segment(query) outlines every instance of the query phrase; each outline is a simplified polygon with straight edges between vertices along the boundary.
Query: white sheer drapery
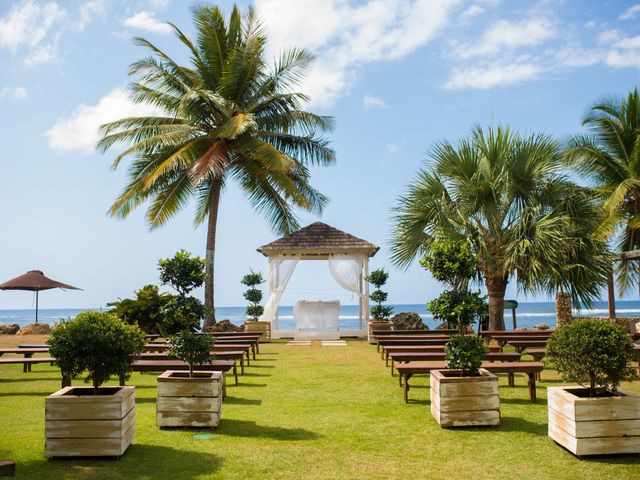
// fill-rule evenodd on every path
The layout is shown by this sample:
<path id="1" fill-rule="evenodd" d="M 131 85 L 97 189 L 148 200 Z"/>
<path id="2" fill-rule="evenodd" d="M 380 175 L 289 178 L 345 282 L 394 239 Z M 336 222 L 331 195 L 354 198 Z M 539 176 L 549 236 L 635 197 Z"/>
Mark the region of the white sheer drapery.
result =
<path id="1" fill-rule="evenodd" d="M 281 298 L 286 287 L 297 265 L 299 259 L 294 257 L 287 257 L 281 255 L 269 257 L 269 275 L 268 279 L 269 293 L 269 297 L 265 307 L 263 315 L 260 318 L 261 321 L 267 321 L 272 322 L 273 330 L 278 330 L 276 316 Z"/>
<path id="2" fill-rule="evenodd" d="M 334 280 L 343 288 L 359 297 L 362 297 L 361 284 L 363 261 L 363 257 L 358 255 L 334 254 L 329 256 L 328 262 L 330 272 Z"/>
<path id="3" fill-rule="evenodd" d="M 294 317 L 296 324 L 297 331 L 310 330 L 327 330 L 338 331 L 340 301 L 307 301 L 301 300 L 296 303 L 294 307 Z"/>

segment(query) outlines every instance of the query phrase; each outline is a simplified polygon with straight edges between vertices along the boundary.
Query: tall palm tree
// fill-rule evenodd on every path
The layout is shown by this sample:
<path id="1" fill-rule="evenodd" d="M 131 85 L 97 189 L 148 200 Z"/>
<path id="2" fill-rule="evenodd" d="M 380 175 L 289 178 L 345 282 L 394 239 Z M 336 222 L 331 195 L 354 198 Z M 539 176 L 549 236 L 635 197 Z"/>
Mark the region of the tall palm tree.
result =
<path id="1" fill-rule="evenodd" d="M 599 238 L 607 239 L 617 236 L 614 250 L 620 252 L 640 248 L 640 96 L 636 87 L 626 98 L 605 98 L 595 101 L 581 123 L 588 128 L 588 134 L 576 135 L 570 140 L 565 152 L 567 164 L 594 184 L 593 191 L 602 203 L 606 216 L 598 229 Z M 618 283 L 622 294 L 639 281 L 640 271 L 638 262 L 618 262 Z"/>
<path id="2" fill-rule="evenodd" d="M 470 136 L 454 145 L 447 141 L 439 142 L 431 149 L 428 162 L 408 189 L 408 193 L 400 197 L 394 218 L 395 228 L 392 243 L 392 259 L 397 265 L 407 267 L 417 256 L 426 254 L 431 243 L 437 238 L 470 241 L 477 256 L 478 268 L 483 275 L 489 299 L 489 328 L 504 329 L 504 297 L 508 281 L 514 278 L 520 288 L 528 292 L 550 292 L 560 287 L 568 287 L 575 298 L 588 302 L 598 293 L 599 274 L 587 275 L 590 265 L 573 267 L 574 277 L 563 274 L 569 262 L 587 262 L 579 252 L 590 241 L 583 238 L 585 228 L 580 217 L 587 205 L 586 196 L 573 198 L 580 190 L 560 173 L 560 149 L 558 143 L 550 137 L 540 134 L 523 137 L 503 127 L 489 128 L 486 133 L 479 127 L 474 127 Z"/>
<path id="3" fill-rule="evenodd" d="M 233 180 L 238 183 L 255 209 L 266 216 L 273 228 L 282 235 L 299 228 L 294 207 L 320 214 L 328 199 L 309 185 L 310 165 L 326 165 L 335 161 L 335 154 L 321 133 L 332 129 L 332 119 L 305 111 L 301 108 L 309 98 L 292 90 L 299 82 L 313 58 L 308 51 L 295 49 L 284 52 L 271 66 L 265 60 L 265 39 L 258 19 L 251 8 L 244 17 L 235 6 L 227 22 L 218 7 L 202 6 L 193 9 L 196 37 L 193 41 L 174 25 L 170 24 L 188 55 L 190 65 L 181 65 L 146 39 L 136 38 L 135 43 L 150 50 L 149 56 L 131 65 L 129 74 L 137 80 L 131 85 L 134 101 L 157 106 L 164 115 L 126 118 L 104 125 L 98 146 L 103 152 L 123 142 L 129 146 L 114 159 L 113 169 L 130 156 L 129 181 L 109 211 L 112 215 L 124 218 L 135 208 L 148 201 L 146 219 L 151 229 L 162 226 L 193 198 L 196 203 L 195 226 L 207 222 L 205 303 L 211 311 L 204 325 L 214 324 L 214 260 L 217 220 L 221 194 L 227 182 Z"/>

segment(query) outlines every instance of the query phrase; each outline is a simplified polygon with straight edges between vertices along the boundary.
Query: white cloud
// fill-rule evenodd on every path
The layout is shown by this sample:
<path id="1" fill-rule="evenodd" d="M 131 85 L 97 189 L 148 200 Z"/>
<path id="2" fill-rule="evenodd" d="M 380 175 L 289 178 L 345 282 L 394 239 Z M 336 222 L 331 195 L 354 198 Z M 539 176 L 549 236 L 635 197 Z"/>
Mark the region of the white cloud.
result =
<path id="1" fill-rule="evenodd" d="M 459 46 L 454 53 L 458 58 L 469 58 L 479 56 L 493 55 L 504 50 L 514 50 L 519 48 L 536 46 L 556 36 L 556 28 L 552 21 L 543 17 L 538 17 L 516 22 L 501 20 L 497 21 L 486 30 L 479 42 L 466 43 Z"/>
<path id="2" fill-rule="evenodd" d="M 533 79 L 540 73 L 541 69 L 538 65 L 524 63 L 522 64 L 514 64 L 498 65 L 483 67 L 474 67 L 455 70 L 449 80 L 445 83 L 444 88 L 450 90 L 455 90 L 468 88 L 477 89 L 486 89 L 516 84 L 524 81 Z"/>
<path id="3" fill-rule="evenodd" d="M 0 89 L 0 98 L 9 97 L 16 99 L 24 99 L 28 97 L 28 92 L 26 88 L 22 86 L 11 87 L 5 86 Z"/>
<path id="4" fill-rule="evenodd" d="M 389 108 L 387 104 L 381 99 L 371 95 L 367 95 L 363 97 L 362 104 L 364 110 L 377 109 L 385 109 Z"/>
<path id="5" fill-rule="evenodd" d="M 391 143 L 386 145 L 386 149 L 389 154 L 394 155 L 400 150 L 399 146 L 396 144 Z"/>
<path id="6" fill-rule="evenodd" d="M 474 4 L 462 12 L 460 16 L 461 20 L 465 21 L 470 19 L 484 12 L 485 10 L 483 7 L 477 4 Z"/>
<path id="7" fill-rule="evenodd" d="M 94 105 L 80 104 L 68 118 L 59 120 L 46 132 L 49 147 L 55 150 L 93 152 L 99 137 L 99 126 L 123 118 L 131 116 L 144 116 L 162 114 L 156 108 L 142 104 L 135 104 L 124 89 L 117 88 L 104 96 Z"/>
<path id="8" fill-rule="evenodd" d="M 638 16 L 639 13 L 640 15 L 640 4 L 635 4 L 630 7 L 622 14 L 619 17 L 620 20 L 628 20 L 633 19 Z"/>
<path id="9" fill-rule="evenodd" d="M 89 24 L 97 17 L 101 16 L 105 13 L 107 5 L 106 4 L 106 0 L 91 0 L 82 2 L 79 9 L 79 18 L 76 25 L 79 30 L 82 30 Z"/>
<path id="10" fill-rule="evenodd" d="M 32 0 L 28 0 L 16 5 L 6 16 L 0 18 L 0 47 L 7 49 L 13 54 L 24 52 L 27 59 L 26 63 L 30 65 L 50 60 L 56 56 L 57 50 L 57 43 L 55 38 L 50 38 L 53 31 L 59 29 L 66 17 L 66 11 L 53 1 L 43 2 L 36 2 Z"/>
<path id="11" fill-rule="evenodd" d="M 139 29 L 155 33 L 164 34 L 172 33 L 172 28 L 166 23 L 161 22 L 155 19 L 152 14 L 146 11 L 141 11 L 128 18 L 124 22 L 125 26 Z"/>
<path id="12" fill-rule="evenodd" d="M 272 53 L 294 46 L 311 49 L 317 55 L 317 61 L 311 68 L 300 90 L 310 95 L 315 106 L 328 106 L 347 91 L 356 80 L 359 68 L 366 63 L 399 59 L 427 44 L 449 21 L 453 9 L 459 4 L 461 0 L 371 0 L 353 4 L 345 0 L 310 0 L 295 2 L 288 0 L 256 0 L 255 4 L 259 15 L 264 21 L 269 41 L 269 48 Z"/>

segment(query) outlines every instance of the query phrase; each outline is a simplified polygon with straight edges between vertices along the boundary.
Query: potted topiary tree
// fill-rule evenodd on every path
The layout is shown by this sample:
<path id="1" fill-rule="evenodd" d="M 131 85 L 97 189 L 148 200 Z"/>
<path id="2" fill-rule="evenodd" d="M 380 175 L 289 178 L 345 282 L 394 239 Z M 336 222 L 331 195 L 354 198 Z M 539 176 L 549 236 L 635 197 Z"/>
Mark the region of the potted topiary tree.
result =
<path id="1" fill-rule="evenodd" d="M 448 370 L 433 370 L 430 375 L 431 414 L 442 427 L 497 425 L 500 421 L 500 406 L 498 377 L 487 370 L 481 368 L 482 360 L 488 351 L 481 338 L 469 334 L 470 328 L 484 311 L 484 300 L 478 292 L 470 292 L 467 285 L 476 273 L 476 258 L 467 242 L 435 242 L 430 247 L 429 253 L 420 262 L 424 267 L 429 269 L 437 280 L 449 285 L 452 289 L 443 292 L 439 297 L 427 304 L 435 319 L 446 321 L 448 327 L 458 329 L 458 335 L 453 336 L 445 347 L 445 364 Z"/>
<path id="2" fill-rule="evenodd" d="M 634 378 L 636 372 L 628 365 L 634 358 L 634 350 L 631 340 L 623 327 L 607 320 L 583 319 L 574 321 L 558 329 L 552 336 L 547 345 L 546 359 L 562 376 L 566 382 L 576 382 L 580 386 L 548 387 L 548 436 L 576 455 L 616 454 L 621 453 L 640 453 L 640 398 L 618 389 L 620 382 Z"/>
<path id="3" fill-rule="evenodd" d="M 158 384 L 156 410 L 156 422 L 159 427 L 215 427 L 219 424 L 221 412 L 221 405 L 224 379 L 220 372 L 204 371 L 194 371 L 194 366 L 210 363 L 213 358 L 212 352 L 214 345 L 214 337 L 208 334 L 196 334 L 188 330 L 184 330 L 177 335 L 169 338 L 170 347 L 168 353 L 169 357 L 185 361 L 189 366 L 188 372 L 182 371 L 167 371 L 158 377 Z"/>
<path id="4" fill-rule="evenodd" d="M 87 381 L 91 381 L 94 386 L 66 386 L 45 399 L 45 456 L 50 457 L 75 456 L 121 456 L 132 442 L 135 435 L 135 386 L 102 387 L 112 376 L 117 376 L 122 380 L 127 379 L 131 371 L 131 358 L 142 351 L 144 344 L 144 336 L 137 326 L 127 324 L 108 312 L 87 311 L 79 314 L 72 320 L 62 322 L 55 327 L 48 341 L 51 355 L 56 358 L 56 363 L 61 369 L 64 378 L 69 379 L 87 370 Z"/>
<path id="5" fill-rule="evenodd" d="M 389 275 L 384 269 L 378 269 L 371 272 L 365 280 L 374 286 L 375 290 L 368 296 L 375 304 L 370 311 L 372 318 L 369 322 L 368 327 L 368 337 L 369 343 L 373 343 L 373 339 L 372 330 L 392 330 L 392 323 L 388 320 L 393 311 L 393 307 L 382 305 L 387 301 L 388 293 L 380 289 L 387 283 Z"/>
<path id="6" fill-rule="evenodd" d="M 242 278 L 241 283 L 249 288 L 244 293 L 244 297 L 249 303 L 246 310 L 247 319 L 244 326 L 245 332 L 261 332 L 260 341 L 269 341 L 271 335 L 270 322 L 260 322 L 259 317 L 264 313 L 264 308 L 260 303 L 263 297 L 263 292 L 257 287 L 265 282 L 261 272 L 255 272 L 251 270 L 249 274 L 247 274 Z"/>

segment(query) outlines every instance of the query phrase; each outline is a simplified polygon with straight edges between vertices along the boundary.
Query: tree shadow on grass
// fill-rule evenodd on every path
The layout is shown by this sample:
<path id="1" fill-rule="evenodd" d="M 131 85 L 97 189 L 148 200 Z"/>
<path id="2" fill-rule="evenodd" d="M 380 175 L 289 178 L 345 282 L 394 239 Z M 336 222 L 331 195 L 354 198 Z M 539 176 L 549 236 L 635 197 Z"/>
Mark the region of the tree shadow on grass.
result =
<path id="1" fill-rule="evenodd" d="M 503 432 L 524 432 L 539 436 L 547 436 L 548 427 L 546 422 L 540 423 L 532 422 L 523 418 L 502 415 L 501 417 L 500 426 L 493 427 L 496 431 Z"/>
<path id="2" fill-rule="evenodd" d="M 599 463 L 605 464 L 636 465 L 640 465 L 640 455 L 636 454 L 620 454 L 618 455 L 603 455 L 583 457 L 578 457 L 582 461 L 592 463 L 594 464 Z M 568 454 L 573 455 L 572 453 L 567 451 Z"/>
<path id="3" fill-rule="evenodd" d="M 30 391 L 28 392 L 20 392 L 4 393 L 0 393 L 0 397 L 40 397 L 45 398 L 55 392 L 49 391 L 44 392 L 38 391 L 39 392 Z"/>
<path id="4" fill-rule="evenodd" d="M 61 458 L 50 460 L 45 459 L 28 462 L 21 462 L 16 465 L 17 478 L 121 478 L 146 480 L 151 478 L 156 479 L 190 479 L 203 478 L 214 473 L 220 469 L 223 463 L 222 458 L 214 454 L 182 450 L 162 446 L 139 444 L 133 444 L 120 459 L 99 457 L 81 458 Z"/>
<path id="5" fill-rule="evenodd" d="M 287 441 L 305 441 L 318 439 L 321 436 L 315 432 L 300 428 L 290 428 L 260 425 L 253 421 L 230 419 L 223 418 L 216 432 L 218 434 L 233 437 L 267 438 L 269 439 Z"/>
<path id="6" fill-rule="evenodd" d="M 261 365 L 253 363 L 249 366 L 245 368 L 247 368 L 251 369 L 256 368 L 262 368 L 271 369 L 276 368 L 272 365 Z"/>
<path id="7" fill-rule="evenodd" d="M 256 373 L 246 372 L 240 376 L 247 377 L 270 377 L 273 375 L 264 373 L 265 374 L 260 373 Z"/>
<path id="8" fill-rule="evenodd" d="M 0 383 L 19 383 L 31 382 L 54 381 L 59 381 L 59 378 L 43 377 L 32 377 L 25 377 L 6 379 L 0 379 Z"/>
<path id="9" fill-rule="evenodd" d="M 280 354 L 277 352 L 262 352 L 258 355 L 263 356 L 276 356 Z"/>
<path id="10" fill-rule="evenodd" d="M 266 387 L 267 385 L 268 384 L 260 383 L 246 383 L 242 381 L 241 376 L 240 380 L 239 387 Z M 229 383 L 227 384 L 230 388 L 235 387 L 235 383 Z"/>

